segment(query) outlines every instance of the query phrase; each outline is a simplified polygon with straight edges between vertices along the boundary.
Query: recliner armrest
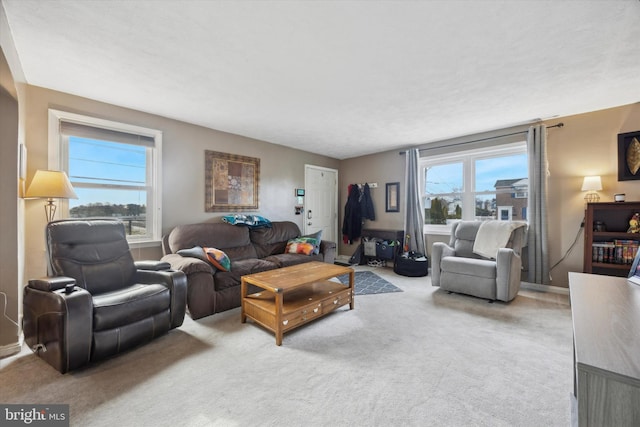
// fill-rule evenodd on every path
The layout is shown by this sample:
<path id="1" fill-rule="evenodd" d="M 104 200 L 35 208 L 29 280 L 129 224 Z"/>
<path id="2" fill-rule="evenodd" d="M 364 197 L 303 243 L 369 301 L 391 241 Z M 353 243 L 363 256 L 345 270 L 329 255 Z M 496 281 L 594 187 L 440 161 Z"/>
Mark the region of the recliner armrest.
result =
<path id="1" fill-rule="evenodd" d="M 93 307 L 91 294 L 84 289 L 78 288 L 69 293 L 59 290 L 52 292 L 47 289 L 43 290 L 30 285 L 32 281 L 43 285 L 47 280 L 31 280 L 29 286 L 24 288 L 23 305 L 24 312 L 23 321 L 23 329 L 25 342 L 37 354 L 60 372 L 64 373 L 84 365 L 90 361 L 91 357 L 93 326 Z"/>
<path id="2" fill-rule="evenodd" d="M 144 260 L 140 261 L 135 261 L 135 265 L 136 269 L 141 270 L 147 270 L 158 271 L 167 270 L 171 269 L 171 264 L 165 261 L 151 260 Z"/>
<path id="3" fill-rule="evenodd" d="M 450 256 L 455 256 L 455 251 L 452 247 L 447 244 L 443 242 L 435 242 L 432 246 L 431 256 L 432 266 L 431 264 L 432 276 L 432 286 L 440 286 L 440 264 L 443 257 Z"/>
<path id="4" fill-rule="evenodd" d="M 43 291 L 53 291 L 63 289 L 68 285 L 75 285 L 76 281 L 74 278 L 63 276 L 57 276 L 53 277 L 44 277 L 36 279 L 32 279 L 27 282 L 29 287 Z"/>
<path id="5" fill-rule="evenodd" d="M 170 289 L 171 301 L 170 313 L 171 321 L 171 329 L 178 327 L 183 323 L 186 310 L 187 286 L 187 280 L 186 275 L 183 271 L 175 270 L 152 271 L 150 270 L 137 270 L 135 278 L 137 283 L 146 284 L 155 283 L 162 284 Z"/>
<path id="6" fill-rule="evenodd" d="M 520 287 L 521 265 L 522 265 L 521 258 L 517 252 L 509 248 L 500 248 L 497 253 L 496 260 L 496 294 L 497 299 L 507 302 L 512 300 L 517 294 Z"/>

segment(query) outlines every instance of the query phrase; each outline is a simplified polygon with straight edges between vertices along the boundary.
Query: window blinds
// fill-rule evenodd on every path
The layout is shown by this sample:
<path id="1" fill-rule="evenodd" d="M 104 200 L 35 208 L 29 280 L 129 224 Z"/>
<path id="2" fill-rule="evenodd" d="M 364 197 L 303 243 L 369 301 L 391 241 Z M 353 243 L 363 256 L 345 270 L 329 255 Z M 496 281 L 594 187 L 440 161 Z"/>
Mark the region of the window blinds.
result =
<path id="1" fill-rule="evenodd" d="M 60 134 L 66 136 L 73 136 L 99 140 L 115 142 L 151 147 L 155 147 L 155 138 L 151 136 L 136 134 L 92 126 L 66 121 L 60 121 Z"/>

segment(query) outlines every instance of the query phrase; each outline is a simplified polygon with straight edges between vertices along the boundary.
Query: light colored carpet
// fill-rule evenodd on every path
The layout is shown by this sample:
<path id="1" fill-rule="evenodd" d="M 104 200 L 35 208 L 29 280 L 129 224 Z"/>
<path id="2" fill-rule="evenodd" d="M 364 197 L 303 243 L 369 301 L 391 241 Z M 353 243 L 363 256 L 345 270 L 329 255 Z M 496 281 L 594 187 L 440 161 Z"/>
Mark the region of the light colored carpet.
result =
<path id="1" fill-rule="evenodd" d="M 187 318 L 183 326 L 145 346 L 71 374 L 62 375 L 26 350 L 0 361 L 0 403 L 69 403 L 72 426 L 451 426 L 568 426 L 570 422 L 570 393 L 572 389 L 572 343 L 571 316 L 567 296 L 523 290 L 511 304 L 489 303 L 481 299 L 448 293 L 430 285 L 430 277 L 410 278 L 395 275 L 391 269 L 379 268 L 375 272 L 405 291 L 356 298 L 354 311 L 343 308 L 325 318 L 286 334 L 281 347 L 276 346 L 274 336 L 253 323 L 241 324 L 239 308 L 196 321 Z M 371 268 L 357 267 L 360 272 Z"/>

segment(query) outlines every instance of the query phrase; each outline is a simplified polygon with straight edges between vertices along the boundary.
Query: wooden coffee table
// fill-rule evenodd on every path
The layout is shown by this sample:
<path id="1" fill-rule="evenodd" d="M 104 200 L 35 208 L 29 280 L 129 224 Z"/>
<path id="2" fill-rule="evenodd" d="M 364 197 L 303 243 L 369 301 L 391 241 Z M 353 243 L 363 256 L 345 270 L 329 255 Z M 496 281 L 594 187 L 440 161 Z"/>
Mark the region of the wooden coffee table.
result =
<path id="1" fill-rule="evenodd" d="M 248 318 L 275 333 L 277 346 L 282 344 L 283 333 L 321 317 L 348 303 L 354 310 L 354 269 L 316 261 L 243 276 L 241 280 L 241 322 L 245 323 Z M 349 285 L 327 280 L 343 274 L 349 274 Z M 248 284 L 258 286 L 262 291 L 248 295 Z"/>

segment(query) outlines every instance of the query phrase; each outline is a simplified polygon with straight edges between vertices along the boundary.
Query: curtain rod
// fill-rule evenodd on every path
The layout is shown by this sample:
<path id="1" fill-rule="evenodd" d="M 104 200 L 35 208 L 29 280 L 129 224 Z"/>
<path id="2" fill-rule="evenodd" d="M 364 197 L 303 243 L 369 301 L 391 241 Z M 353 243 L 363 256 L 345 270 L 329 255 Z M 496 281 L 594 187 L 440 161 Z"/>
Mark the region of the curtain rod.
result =
<path id="1" fill-rule="evenodd" d="M 489 137 L 468 141 L 451 144 L 444 146 L 421 148 L 420 147 L 419 152 L 428 150 L 444 148 L 453 147 L 461 145 L 464 145 L 472 143 L 481 142 L 494 139 L 522 134 L 525 134 L 529 131 L 521 131 Z M 561 122 L 554 125 L 548 126 L 547 125 L 547 129 L 552 128 L 562 128 L 565 124 Z M 401 155 L 406 153 L 406 151 L 402 151 L 398 153 Z"/>

